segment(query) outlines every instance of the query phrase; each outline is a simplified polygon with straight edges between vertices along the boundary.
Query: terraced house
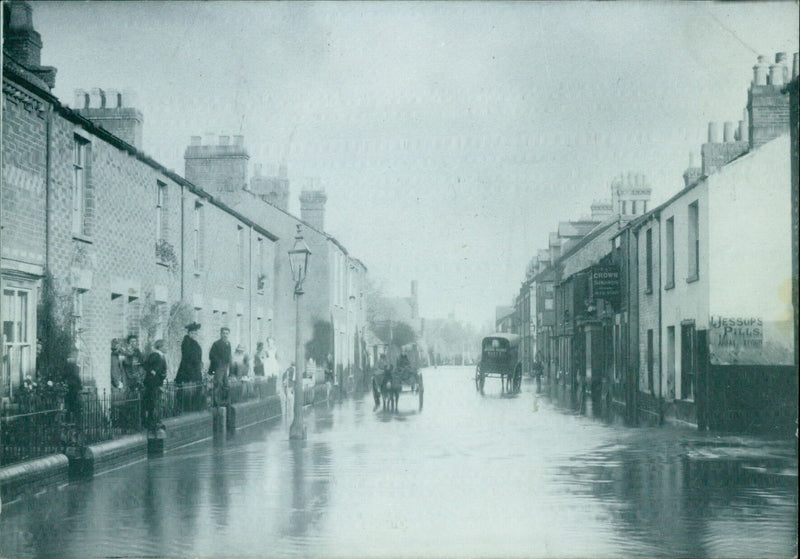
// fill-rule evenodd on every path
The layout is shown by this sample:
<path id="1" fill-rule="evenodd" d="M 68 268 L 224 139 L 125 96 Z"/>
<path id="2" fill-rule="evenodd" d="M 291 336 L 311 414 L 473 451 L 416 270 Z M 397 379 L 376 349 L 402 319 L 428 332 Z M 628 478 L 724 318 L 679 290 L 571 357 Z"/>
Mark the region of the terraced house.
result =
<path id="1" fill-rule="evenodd" d="M 61 318 L 71 331 L 84 384 L 101 390 L 110 388 L 110 340 L 136 333 L 144 345 L 163 337 L 175 342 L 167 353 L 172 379 L 179 360 L 178 346 L 184 325 L 194 320 L 203 324 L 201 342 L 206 354 L 221 325 L 230 327 L 232 343 L 251 351 L 270 334 L 278 339 L 284 367 L 294 360 L 293 286 L 286 251 L 292 246 L 298 225 L 302 226 L 314 253 L 303 302 L 311 309 L 299 332 L 307 340 L 322 339 L 304 348 L 315 355 L 334 351 L 344 375 L 360 363 L 364 331 L 362 287 L 367 268 L 321 228 L 322 223 L 308 223 L 273 205 L 280 197 L 262 203 L 272 211 L 247 213 L 206 190 L 209 158 L 191 159 L 196 146 L 187 148 L 187 179 L 165 168 L 142 150 L 142 129 L 145 119 L 130 92 L 96 88 L 76 91 L 72 109 L 51 94 L 57 70 L 41 65 L 42 39 L 34 29 L 31 5 L 25 2 L 4 3 L 2 192 L 0 197 L 2 222 L 2 307 L 2 373 L 0 395 L 11 398 L 26 376 L 34 377 L 37 369 L 36 340 L 41 331 L 41 312 L 46 298 L 52 293 Z M 221 140 L 235 165 L 220 169 L 215 178 L 231 190 L 247 187 L 246 157 L 241 136 Z M 288 180 L 278 181 L 284 203 L 288 192 Z"/>

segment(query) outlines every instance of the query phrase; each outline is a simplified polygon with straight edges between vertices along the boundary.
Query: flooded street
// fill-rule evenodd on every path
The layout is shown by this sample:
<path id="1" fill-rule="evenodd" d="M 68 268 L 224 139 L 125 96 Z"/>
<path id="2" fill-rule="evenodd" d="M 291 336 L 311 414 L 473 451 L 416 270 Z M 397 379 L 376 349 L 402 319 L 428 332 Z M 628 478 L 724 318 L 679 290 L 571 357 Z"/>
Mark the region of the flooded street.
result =
<path id="1" fill-rule="evenodd" d="M 773 441 L 741 436 L 722 437 L 677 427 L 631 429 L 609 425 L 555 406 L 526 379 L 520 395 L 502 395 L 499 379 L 487 380 L 484 396 L 476 393 L 472 367 L 425 369 L 425 407 L 419 413 L 416 394 L 402 393 L 398 413 L 374 412 L 371 394 L 307 410 L 308 441 L 289 443 L 287 418 L 249 429 L 224 442 L 205 442 L 4 507 L 0 521 L 0 556 L 5 557 L 254 556 L 640 556 L 787 557 L 797 554 L 797 461 L 793 441 Z"/>

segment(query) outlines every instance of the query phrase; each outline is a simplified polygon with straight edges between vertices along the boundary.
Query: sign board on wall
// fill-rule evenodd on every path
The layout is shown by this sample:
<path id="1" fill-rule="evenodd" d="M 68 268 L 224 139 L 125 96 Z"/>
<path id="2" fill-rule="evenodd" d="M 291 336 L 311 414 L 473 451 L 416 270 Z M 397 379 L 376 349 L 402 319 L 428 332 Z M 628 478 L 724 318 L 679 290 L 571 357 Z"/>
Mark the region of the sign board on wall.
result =
<path id="1" fill-rule="evenodd" d="M 757 316 L 730 316 L 712 315 L 709 319 L 709 349 L 711 363 L 717 365 L 791 365 L 793 361 L 793 344 L 792 325 L 790 321 L 779 322 L 766 320 Z"/>
<path id="2" fill-rule="evenodd" d="M 604 265 L 600 266 L 593 266 L 590 273 L 591 291 L 593 299 L 604 299 L 610 301 L 618 301 L 620 294 L 620 278 L 619 267 L 612 265 Z"/>

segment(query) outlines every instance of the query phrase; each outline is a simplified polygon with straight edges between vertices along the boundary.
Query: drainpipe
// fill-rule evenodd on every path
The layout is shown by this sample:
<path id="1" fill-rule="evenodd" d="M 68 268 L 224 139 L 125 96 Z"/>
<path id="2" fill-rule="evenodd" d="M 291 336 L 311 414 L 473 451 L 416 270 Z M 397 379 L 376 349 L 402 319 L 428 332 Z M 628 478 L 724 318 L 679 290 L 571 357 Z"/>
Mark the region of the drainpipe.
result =
<path id="1" fill-rule="evenodd" d="M 252 352 L 254 348 L 253 339 L 253 322 L 252 318 L 253 300 L 253 256 L 253 226 L 250 225 L 249 230 L 250 232 L 248 241 L 249 253 L 249 273 L 247 279 L 248 283 L 247 287 L 248 301 L 248 351 Z"/>
<path id="2" fill-rule="evenodd" d="M 51 216 L 52 196 L 51 156 L 52 146 L 52 131 L 51 133 L 53 111 L 51 106 L 48 111 L 46 120 L 45 177 L 46 188 L 45 203 L 45 270 L 49 270 L 52 236 L 52 232 L 51 228 L 52 224 Z"/>
<path id="3" fill-rule="evenodd" d="M 186 187 L 182 183 L 181 188 L 181 216 L 180 239 L 180 248 L 181 252 L 180 261 L 180 300 L 183 301 L 185 292 L 185 276 L 186 272 L 185 267 L 185 209 L 186 197 L 185 193 Z"/>
<path id="4" fill-rule="evenodd" d="M 632 417 L 634 426 L 638 426 L 639 377 L 640 359 L 638 343 L 639 328 L 638 313 L 639 284 L 638 280 L 639 264 L 638 254 L 639 247 L 638 242 L 639 238 L 638 231 L 632 232 L 631 257 L 632 266 L 630 266 L 629 276 L 633 285 L 635 280 L 635 289 L 631 289 L 630 292 L 633 296 L 630 302 L 628 321 L 628 331 L 630 340 L 634 339 L 633 301 L 635 296 L 636 304 L 636 318 L 635 325 L 636 329 L 635 336 L 636 344 L 629 343 L 628 352 L 628 365 L 631 372 L 632 408 Z M 635 346 L 635 360 L 631 356 L 631 346 Z M 635 368 L 633 364 L 635 362 Z"/>
<path id="5" fill-rule="evenodd" d="M 663 383 L 663 343 L 662 320 L 662 283 L 663 279 L 661 265 L 661 240 L 662 242 L 660 213 L 656 215 L 656 220 L 658 224 L 659 240 L 659 246 L 658 257 L 659 264 L 658 268 L 659 272 L 658 291 L 658 324 L 659 340 L 658 345 L 659 357 L 658 361 L 659 365 L 659 424 L 664 424 L 664 406 Z"/>

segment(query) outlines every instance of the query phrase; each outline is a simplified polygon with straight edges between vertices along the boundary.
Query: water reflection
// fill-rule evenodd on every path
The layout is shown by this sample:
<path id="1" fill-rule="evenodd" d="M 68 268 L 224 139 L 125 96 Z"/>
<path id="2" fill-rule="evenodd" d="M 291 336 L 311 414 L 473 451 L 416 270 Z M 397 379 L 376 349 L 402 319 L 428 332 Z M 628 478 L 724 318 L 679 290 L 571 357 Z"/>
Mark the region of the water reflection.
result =
<path id="1" fill-rule="evenodd" d="M 621 542 L 635 540 L 636 544 L 625 544 L 638 552 L 646 549 L 658 554 L 666 553 L 692 557 L 721 556 L 780 556 L 793 549 L 796 554 L 797 472 L 791 470 L 792 458 L 786 445 L 769 446 L 760 442 L 709 436 L 691 432 L 681 432 L 681 437 L 662 429 L 645 429 L 634 433 L 626 444 L 615 443 L 575 457 L 564 473 L 567 483 L 574 487 L 576 481 L 610 510 Z M 742 523 L 758 524 L 758 536 L 747 538 L 741 531 Z"/>
<path id="2" fill-rule="evenodd" d="M 561 408 L 561 402 L 574 405 L 569 388 L 539 393 L 532 378 L 518 395 L 503 394 L 498 385 L 487 384 L 484 396 L 475 390 L 474 369 L 444 368 L 426 374 L 426 411 L 418 412 L 416 398 L 402 395 L 398 412 L 372 411 L 371 395 L 307 409 L 308 441 L 288 441 L 290 418 L 240 431 L 236 438 L 202 443 L 42 495 L 23 504 L 10 504 L 0 517 L 0 557 L 104 557 L 108 556 L 243 557 L 284 556 L 522 556 L 526 557 L 625 556 L 790 556 L 796 552 L 797 510 L 797 461 L 792 444 L 747 437 L 719 437 L 673 428 L 621 429 L 579 414 L 579 408 Z"/>
<path id="3" fill-rule="evenodd" d="M 234 473 L 228 469 L 229 456 L 223 447 L 217 447 L 212 454 L 211 459 L 211 481 L 210 485 L 211 507 L 211 516 L 215 524 L 219 528 L 225 528 L 228 524 L 228 518 L 230 503 L 230 497 L 228 485 L 229 479 Z"/>

